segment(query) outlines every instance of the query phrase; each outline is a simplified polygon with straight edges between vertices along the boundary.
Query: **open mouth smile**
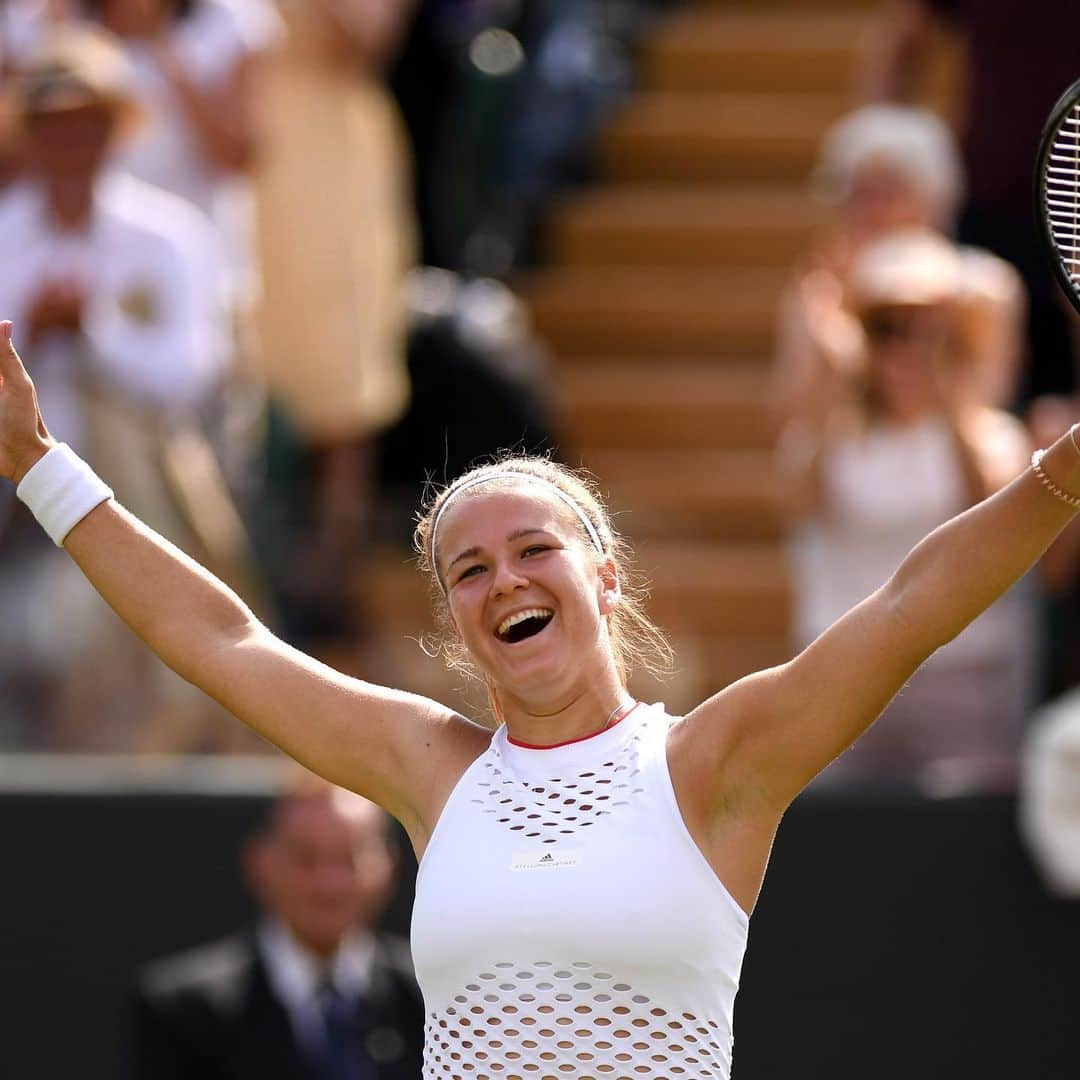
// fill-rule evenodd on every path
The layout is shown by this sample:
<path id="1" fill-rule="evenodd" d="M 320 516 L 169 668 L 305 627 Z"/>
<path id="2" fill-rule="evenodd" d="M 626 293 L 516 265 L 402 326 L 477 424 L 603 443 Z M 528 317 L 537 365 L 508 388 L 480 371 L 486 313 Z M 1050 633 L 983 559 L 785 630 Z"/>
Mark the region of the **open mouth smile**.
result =
<path id="1" fill-rule="evenodd" d="M 541 632 L 553 620 L 554 612 L 549 608 L 531 608 L 510 615 L 500 623 L 496 631 L 496 636 L 501 642 L 514 644 L 532 637 Z"/>

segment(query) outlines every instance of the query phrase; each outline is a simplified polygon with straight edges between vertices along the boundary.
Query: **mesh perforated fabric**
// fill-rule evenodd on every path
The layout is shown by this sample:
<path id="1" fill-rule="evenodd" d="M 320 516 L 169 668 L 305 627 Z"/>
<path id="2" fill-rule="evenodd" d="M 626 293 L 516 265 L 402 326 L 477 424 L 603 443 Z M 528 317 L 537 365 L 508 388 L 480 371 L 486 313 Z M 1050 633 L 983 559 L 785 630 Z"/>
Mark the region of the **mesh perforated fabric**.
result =
<path id="1" fill-rule="evenodd" d="M 424 1080 L 456 1078 L 698 1078 L 727 1080 L 730 1072 L 733 1005 L 746 938 L 747 920 L 697 849 L 681 817 L 666 764 L 666 735 L 671 719 L 657 707 L 641 707 L 620 725 L 582 743 L 546 751 L 517 747 L 497 732 L 488 751 L 467 771 L 446 806 L 418 871 L 412 950 L 427 1007 Z"/>
<path id="2" fill-rule="evenodd" d="M 545 961 L 522 965 L 503 960 L 465 985 L 444 1010 L 429 1013 L 426 1030 L 425 1077 L 473 1077 L 479 1080 L 567 1077 L 727 1077 L 728 1071 L 727 1033 L 721 1023 L 686 1012 L 672 1013 L 626 982 L 581 960 L 562 968 Z"/>
<path id="3" fill-rule="evenodd" d="M 642 733 L 636 731 L 606 759 L 582 770 L 550 768 L 546 772 L 560 775 L 522 775 L 519 771 L 508 769 L 498 746 L 481 760 L 485 778 L 477 782 L 484 795 L 473 797 L 472 802 L 481 807 L 484 815 L 493 817 L 496 823 L 525 840 L 536 840 L 545 845 L 573 842 L 583 830 L 593 827 L 606 815 L 617 814 L 631 806 L 631 800 L 645 791 L 638 781 L 642 769 L 636 760 Z"/>

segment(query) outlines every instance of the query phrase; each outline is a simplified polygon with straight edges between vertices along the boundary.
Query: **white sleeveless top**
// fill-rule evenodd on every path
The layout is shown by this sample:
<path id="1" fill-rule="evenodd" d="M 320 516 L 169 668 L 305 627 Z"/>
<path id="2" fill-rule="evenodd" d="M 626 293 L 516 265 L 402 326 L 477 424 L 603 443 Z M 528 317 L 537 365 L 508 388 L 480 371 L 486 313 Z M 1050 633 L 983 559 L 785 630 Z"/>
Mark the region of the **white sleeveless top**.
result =
<path id="1" fill-rule="evenodd" d="M 906 428 L 875 424 L 862 435 L 830 447 L 824 462 L 826 509 L 820 517 L 803 525 L 792 537 L 791 551 L 797 598 L 796 627 L 800 647 L 806 646 L 834 622 L 885 583 L 913 547 L 937 527 L 967 507 L 963 475 L 951 432 L 942 418 L 930 416 Z M 1018 658 L 1017 643 L 1029 632 L 1025 594 L 1022 588 L 1006 594 L 936 653 L 931 663 L 938 669 L 949 665 L 1006 662 Z"/>
<path id="2" fill-rule="evenodd" d="M 747 936 L 748 917 L 722 885 L 688 832 L 677 804 L 667 765 L 666 736 L 672 720 L 660 706 L 638 705 L 625 719 L 593 737 L 544 750 L 512 743 L 500 727 L 486 752 L 467 770 L 448 800 L 419 868 L 412 925 L 413 956 L 426 1007 L 425 1080 L 633 1077 L 729 1078 L 731 1061 L 733 1008 Z"/>

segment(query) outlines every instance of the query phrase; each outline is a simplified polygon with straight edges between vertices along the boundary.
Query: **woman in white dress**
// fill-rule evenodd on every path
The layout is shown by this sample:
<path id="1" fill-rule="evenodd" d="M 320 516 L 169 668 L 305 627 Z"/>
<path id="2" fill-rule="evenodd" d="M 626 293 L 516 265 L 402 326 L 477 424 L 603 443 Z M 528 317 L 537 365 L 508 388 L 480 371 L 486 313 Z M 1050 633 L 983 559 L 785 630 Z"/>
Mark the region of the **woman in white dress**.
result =
<path id="1" fill-rule="evenodd" d="M 834 404 L 837 380 L 847 373 L 859 338 L 854 319 L 851 273 L 862 251 L 895 229 L 922 227 L 950 233 L 965 188 L 960 150 L 949 127 L 929 110 L 911 105 L 866 105 L 840 119 L 825 136 L 815 174 L 815 192 L 829 214 L 798 263 L 780 309 L 774 352 L 772 401 L 784 421 L 797 418 L 817 419 Z M 990 406 L 1007 407 L 1013 395 L 1022 352 L 1026 296 L 1018 272 L 1007 262 L 982 248 L 960 246 L 963 302 L 979 315 L 979 359 L 972 378 L 980 400 Z"/>
<path id="2" fill-rule="evenodd" d="M 981 403 L 977 380 L 983 356 L 962 301 L 964 265 L 956 246 L 928 229 L 905 229 L 886 234 L 865 248 L 850 273 L 851 303 L 865 342 L 861 364 L 815 430 L 804 422 L 780 446 L 795 466 L 804 517 L 792 538 L 796 601 L 796 646 L 805 647 L 878 586 L 924 534 L 1003 487 L 1021 471 L 1031 450 L 1024 427 L 1011 415 Z M 947 784 L 978 788 L 1011 786 L 1023 719 L 1030 704 L 1034 597 L 1022 586 L 999 600 L 924 665 L 887 710 L 887 718 L 825 773 L 833 781 Z"/>
<path id="3" fill-rule="evenodd" d="M 725 1078 L 730 1075 L 731 1019 L 747 928 L 779 821 L 797 792 L 866 729 L 923 660 L 957 633 L 1027 571 L 1080 507 L 1080 454 L 1070 432 L 1000 492 L 936 530 L 908 555 L 892 577 L 789 663 L 736 682 L 679 719 L 633 702 L 626 688 L 634 641 L 653 634 L 624 590 L 624 553 L 597 498 L 577 476 L 544 460 L 509 460 L 467 475 L 438 496 L 420 524 L 419 540 L 449 631 L 485 681 L 501 725 L 495 733 L 428 699 L 344 677 L 279 642 L 232 593 L 118 506 L 101 480 L 49 435 L 4 322 L 0 326 L 0 475 L 18 483 L 19 496 L 132 628 L 172 666 L 310 769 L 381 804 L 406 828 L 421 863 L 413 930 L 414 955 L 429 1018 L 424 1077 L 662 1077 Z"/>

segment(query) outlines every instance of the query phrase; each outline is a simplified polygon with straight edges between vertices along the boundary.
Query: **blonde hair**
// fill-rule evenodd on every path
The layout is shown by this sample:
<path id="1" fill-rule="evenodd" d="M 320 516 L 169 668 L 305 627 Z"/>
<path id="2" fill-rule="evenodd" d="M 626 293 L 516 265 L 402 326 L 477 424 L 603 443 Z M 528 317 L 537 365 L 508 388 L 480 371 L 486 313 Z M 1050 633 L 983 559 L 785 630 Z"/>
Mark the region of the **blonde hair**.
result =
<path id="1" fill-rule="evenodd" d="M 610 519 L 594 481 L 582 471 L 574 471 L 545 457 L 507 456 L 468 471 L 451 484 L 436 491 L 423 507 L 414 535 L 419 567 L 429 578 L 437 626 L 436 637 L 429 651 L 442 656 L 448 666 L 474 677 L 479 675 L 451 622 L 447 597 L 438 568 L 434 525 L 446 503 L 466 487 L 473 487 L 488 478 L 491 485 L 512 484 L 516 477 L 550 487 L 580 510 L 582 517 L 592 525 L 603 549 L 599 552 L 578 515 L 573 515 L 573 525 L 590 552 L 613 561 L 619 574 L 621 597 L 616 607 L 608 616 L 608 634 L 617 671 L 624 687 L 634 671 L 644 670 L 660 678 L 671 670 L 673 654 L 664 634 L 646 614 L 647 587 L 633 567 L 630 545 L 612 528 Z"/>

